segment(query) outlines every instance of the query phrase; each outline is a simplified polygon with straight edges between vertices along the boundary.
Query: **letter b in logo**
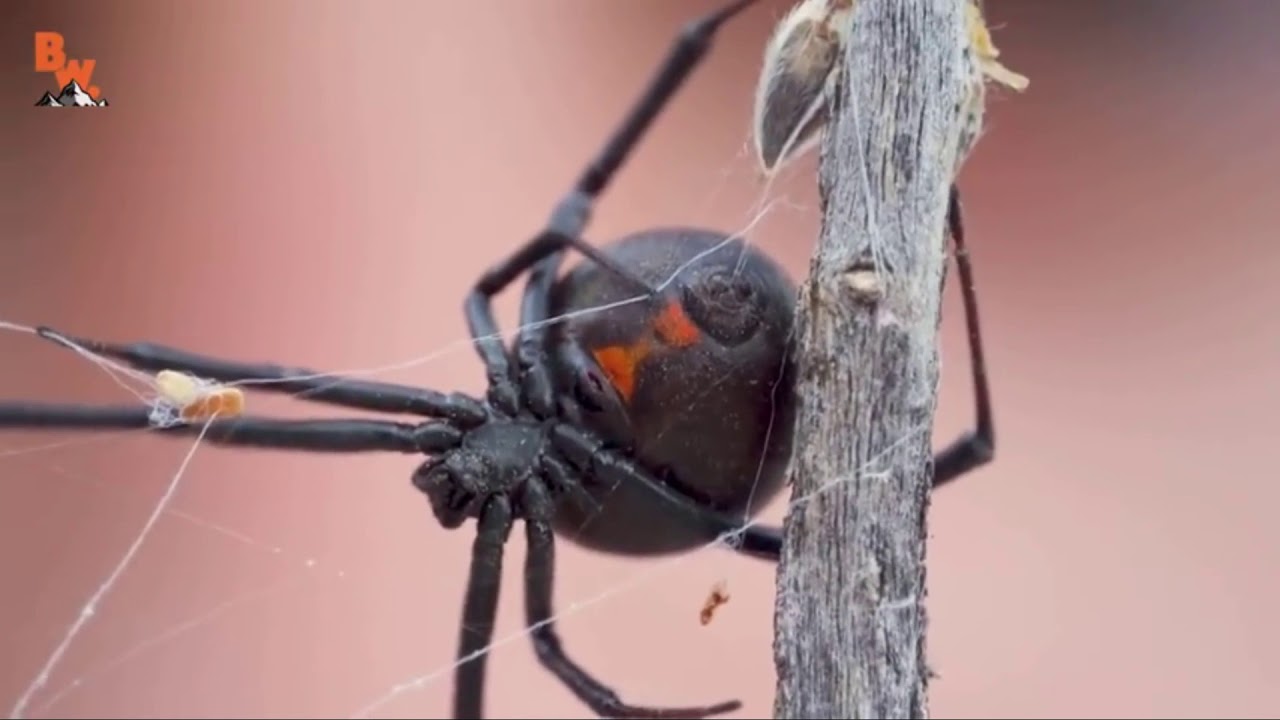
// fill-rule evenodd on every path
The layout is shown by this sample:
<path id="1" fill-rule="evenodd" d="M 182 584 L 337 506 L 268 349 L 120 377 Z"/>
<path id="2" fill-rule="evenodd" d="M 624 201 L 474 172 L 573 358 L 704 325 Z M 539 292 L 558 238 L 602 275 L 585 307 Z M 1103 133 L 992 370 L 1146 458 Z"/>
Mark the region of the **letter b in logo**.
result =
<path id="1" fill-rule="evenodd" d="M 67 58 L 64 49 L 64 38 L 59 32 L 41 31 L 35 33 L 35 72 L 54 72 L 64 68 Z"/>

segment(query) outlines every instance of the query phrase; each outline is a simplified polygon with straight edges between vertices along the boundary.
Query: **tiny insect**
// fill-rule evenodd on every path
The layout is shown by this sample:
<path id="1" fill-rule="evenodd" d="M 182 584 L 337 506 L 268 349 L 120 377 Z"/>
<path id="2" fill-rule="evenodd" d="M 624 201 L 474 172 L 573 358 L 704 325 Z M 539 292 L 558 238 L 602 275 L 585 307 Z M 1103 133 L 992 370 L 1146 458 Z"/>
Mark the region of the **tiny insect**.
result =
<path id="1" fill-rule="evenodd" d="M 713 586 L 706 599 L 700 613 L 700 621 L 703 626 L 707 625 L 714 619 L 714 615 L 718 608 L 728 602 L 730 598 L 727 589 L 726 581 L 720 580 Z"/>
<path id="2" fill-rule="evenodd" d="M 238 416 L 243 412 L 246 398 L 240 389 L 200 379 L 187 373 L 166 369 L 156 372 L 153 385 L 159 394 L 159 400 L 171 407 L 184 422 L 202 422 L 216 417 L 227 418 Z"/>
<path id="3" fill-rule="evenodd" d="M 778 24 L 766 46 L 754 104 L 753 137 L 757 160 L 764 172 L 769 173 L 814 148 L 820 140 L 828 118 L 828 98 L 840 75 L 839 59 L 850 32 L 856 0 L 801 0 Z M 985 81 L 989 79 L 1017 91 L 1025 90 L 1029 79 L 1004 67 L 998 60 L 999 52 L 992 40 L 978 1 L 970 0 L 966 7 L 969 44 L 964 57 L 971 67 L 971 78 L 962 111 L 964 119 L 956 170 L 968 156 L 981 131 L 985 102 Z"/>

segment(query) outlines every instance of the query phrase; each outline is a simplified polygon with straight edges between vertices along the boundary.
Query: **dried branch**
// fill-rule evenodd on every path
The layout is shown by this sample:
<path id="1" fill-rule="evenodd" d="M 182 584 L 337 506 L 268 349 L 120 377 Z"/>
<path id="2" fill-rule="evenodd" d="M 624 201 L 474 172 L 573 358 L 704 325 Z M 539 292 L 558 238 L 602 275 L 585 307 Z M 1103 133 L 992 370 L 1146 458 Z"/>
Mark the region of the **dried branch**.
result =
<path id="1" fill-rule="evenodd" d="M 797 317 L 800 411 L 796 424 L 797 444 L 789 471 L 794 501 L 786 518 L 775 615 L 777 680 L 776 718 L 926 718 L 928 669 L 925 660 L 925 539 L 931 468 L 931 443 L 938 374 L 936 346 L 944 262 L 944 218 L 961 129 L 961 103 L 971 70 L 963 54 L 967 39 L 964 0 L 857 0 L 822 147 L 820 182 L 824 213 L 821 235 L 800 300 Z"/>

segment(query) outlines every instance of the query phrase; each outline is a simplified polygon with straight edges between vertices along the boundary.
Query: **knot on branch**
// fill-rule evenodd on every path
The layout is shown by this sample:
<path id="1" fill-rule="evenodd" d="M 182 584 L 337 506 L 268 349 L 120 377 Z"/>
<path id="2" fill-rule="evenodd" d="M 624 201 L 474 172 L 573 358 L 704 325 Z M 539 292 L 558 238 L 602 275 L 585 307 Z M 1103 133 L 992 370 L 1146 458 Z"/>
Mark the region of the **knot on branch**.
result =
<path id="1" fill-rule="evenodd" d="M 872 262 L 864 260 L 856 263 L 844 273 L 844 280 L 855 302 L 865 305 L 877 305 L 883 297 L 884 289 L 880 274 Z"/>

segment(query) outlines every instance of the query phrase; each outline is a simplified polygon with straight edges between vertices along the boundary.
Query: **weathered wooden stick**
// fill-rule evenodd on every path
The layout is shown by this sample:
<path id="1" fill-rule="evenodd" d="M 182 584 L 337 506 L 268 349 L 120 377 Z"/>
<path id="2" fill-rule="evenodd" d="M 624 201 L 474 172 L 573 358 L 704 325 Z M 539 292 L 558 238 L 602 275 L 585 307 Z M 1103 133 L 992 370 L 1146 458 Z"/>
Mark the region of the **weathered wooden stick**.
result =
<path id="1" fill-rule="evenodd" d="M 946 206 L 957 157 L 964 102 L 973 67 L 967 48 L 965 0 L 856 0 L 823 142 L 819 179 L 824 211 L 821 235 L 799 298 L 797 340 L 801 408 L 796 427 L 797 445 L 789 471 L 793 502 L 786 518 L 775 616 L 778 681 L 775 714 L 777 718 L 926 718 L 928 670 L 925 657 L 925 543 L 931 469 L 931 443 L 938 377 L 937 339 L 944 261 Z"/>

